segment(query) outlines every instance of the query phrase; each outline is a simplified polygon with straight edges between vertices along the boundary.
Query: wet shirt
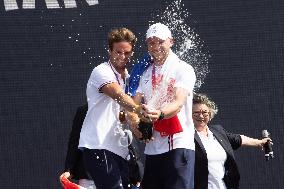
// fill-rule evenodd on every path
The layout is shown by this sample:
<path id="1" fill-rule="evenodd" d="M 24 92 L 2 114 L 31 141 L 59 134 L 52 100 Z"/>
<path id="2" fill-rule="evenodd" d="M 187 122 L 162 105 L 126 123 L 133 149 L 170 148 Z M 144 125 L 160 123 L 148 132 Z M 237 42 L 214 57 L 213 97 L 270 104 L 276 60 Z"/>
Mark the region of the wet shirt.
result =
<path id="1" fill-rule="evenodd" d="M 158 87 L 154 90 L 152 81 L 153 71 L 153 65 L 149 66 L 146 70 L 141 77 L 139 85 L 137 92 L 142 94 L 144 98 L 146 104 L 156 109 L 160 109 L 161 108 L 172 100 L 174 93 L 174 89 L 179 87 L 185 89 L 188 93 L 187 99 L 185 103 L 178 114 L 177 114 L 179 121 L 183 128 L 183 132 L 177 133 L 171 136 L 161 136 L 160 132 L 154 130 L 153 134 L 154 140 L 146 144 L 145 151 L 146 154 L 151 155 L 161 154 L 177 148 L 182 148 L 194 150 L 195 149 L 194 140 L 194 127 L 193 122 L 191 116 L 187 116 L 192 114 L 192 101 L 193 89 L 196 79 L 196 77 L 193 69 L 190 65 L 185 62 L 180 60 L 173 52 L 171 52 L 163 65 L 159 67 L 155 67 L 155 73 L 156 82 L 157 86 L 162 86 L 161 89 Z"/>
<path id="2" fill-rule="evenodd" d="M 124 158 L 128 155 L 128 148 L 119 144 L 120 136 L 117 132 L 117 127 L 119 123 L 118 117 L 120 109 L 120 105 L 114 100 L 108 96 L 104 94 L 101 90 L 102 87 L 110 83 L 116 82 L 120 84 L 123 89 L 125 88 L 125 83 L 122 79 L 120 74 L 113 68 L 109 62 L 106 62 L 101 64 L 94 68 L 88 81 L 86 91 L 87 95 L 88 107 L 88 111 L 84 121 L 80 135 L 79 148 L 98 149 L 105 149 L 110 151 Z"/>

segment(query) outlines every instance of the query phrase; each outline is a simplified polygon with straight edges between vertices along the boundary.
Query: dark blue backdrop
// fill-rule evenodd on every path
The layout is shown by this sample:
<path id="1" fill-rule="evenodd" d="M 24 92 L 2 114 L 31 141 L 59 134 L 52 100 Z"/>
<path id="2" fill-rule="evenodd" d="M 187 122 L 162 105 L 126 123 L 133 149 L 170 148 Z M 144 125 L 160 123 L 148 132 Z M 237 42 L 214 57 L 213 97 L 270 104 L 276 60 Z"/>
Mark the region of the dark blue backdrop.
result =
<path id="1" fill-rule="evenodd" d="M 85 89 L 87 80 L 94 66 L 103 61 L 106 56 L 106 35 L 111 28 L 122 26 L 128 27 L 136 33 L 139 39 L 139 44 L 135 56 L 139 57 L 145 49 L 143 40 L 148 24 L 155 14 L 166 7 L 170 1 L 160 0 L 121 0 L 113 1 L 109 0 L 99 1 L 99 5 L 87 6 L 86 2 L 77 2 L 78 8 L 70 9 L 46 9 L 43 0 L 36 3 L 36 9 L 5 11 L 3 0 L 0 4 L 0 142 L 0 188 L 16 188 L 41 189 L 60 188 L 58 177 L 63 170 L 68 136 L 76 107 L 86 102 Z M 214 122 L 219 123 L 232 132 L 245 134 L 254 137 L 261 137 L 261 129 L 267 129 L 273 134 L 275 159 L 265 163 L 262 151 L 255 149 L 239 149 L 236 154 L 241 174 L 241 188 L 261 189 L 274 188 L 282 188 L 284 184 L 283 127 L 284 104 L 283 99 L 284 70 L 283 61 L 284 45 L 283 29 L 284 7 L 282 1 L 252 0 L 186 0 L 185 5 L 191 15 L 188 23 L 204 42 L 206 50 L 210 51 L 209 68 L 210 72 L 206 77 L 205 82 L 200 91 L 209 94 L 219 106 L 220 110 Z"/>

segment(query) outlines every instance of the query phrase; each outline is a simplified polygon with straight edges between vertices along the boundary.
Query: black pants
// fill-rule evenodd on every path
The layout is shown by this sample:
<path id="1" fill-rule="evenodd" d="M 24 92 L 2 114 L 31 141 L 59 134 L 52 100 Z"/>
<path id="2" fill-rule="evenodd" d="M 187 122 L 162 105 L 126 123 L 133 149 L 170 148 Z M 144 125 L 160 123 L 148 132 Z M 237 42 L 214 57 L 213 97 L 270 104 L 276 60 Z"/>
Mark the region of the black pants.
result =
<path id="1" fill-rule="evenodd" d="M 146 155 L 146 159 L 145 170 L 143 179 L 142 184 L 143 189 L 194 189 L 194 172 L 195 154 L 193 150 L 183 149 L 175 149 L 168 152 L 162 154 L 156 155 Z"/>
<path id="2" fill-rule="evenodd" d="M 86 149 L 86 147 L 83 151 L 83 156 L 85 167 L 87 171 L 90 176 L 94 181 L 97 189 L 125 189 L 130 188 L 129 179 L 128 165 L 126 160 L 119 156 L 107 150 L 93 149 Z"/>

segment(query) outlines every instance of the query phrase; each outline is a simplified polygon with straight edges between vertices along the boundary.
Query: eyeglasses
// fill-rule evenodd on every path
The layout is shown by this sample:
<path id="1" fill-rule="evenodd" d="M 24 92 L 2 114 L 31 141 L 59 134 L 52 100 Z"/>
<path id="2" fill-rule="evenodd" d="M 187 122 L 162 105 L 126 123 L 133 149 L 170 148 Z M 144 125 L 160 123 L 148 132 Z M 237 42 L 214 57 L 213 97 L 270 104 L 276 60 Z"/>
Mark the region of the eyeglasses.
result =
<path id="1" fill-rule="evenodd" d="M 125 55 L 123 56 L 129 57 L 133 55 L 133 51 L 124 52 L 113 50 L 116 54 L 116 55 L 120 56 Z"/>
<path id="2" fill-rule="evenodd" d="M 208 117 L 210 114 L 210 112 L 206 111 L 195 111 L 197 112 L 193 112 L 193 116 L 196 117 L 200 116 L 201 113 L 203 117 Z"/>

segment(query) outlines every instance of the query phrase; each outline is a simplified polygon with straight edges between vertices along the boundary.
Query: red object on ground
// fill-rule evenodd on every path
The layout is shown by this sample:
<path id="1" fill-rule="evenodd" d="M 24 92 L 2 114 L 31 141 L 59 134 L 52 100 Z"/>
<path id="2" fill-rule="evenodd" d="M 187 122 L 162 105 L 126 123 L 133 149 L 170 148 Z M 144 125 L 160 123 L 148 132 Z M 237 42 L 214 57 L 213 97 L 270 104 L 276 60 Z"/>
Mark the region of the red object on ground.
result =
<path id="1" fill-rule="evenodd" d="M 65 176 L 61 177 L 61 181 L 64 187 L 64 189 L 82 189 L 84 188 L 72 182 L 65 177 L 63 177 Z"/>

